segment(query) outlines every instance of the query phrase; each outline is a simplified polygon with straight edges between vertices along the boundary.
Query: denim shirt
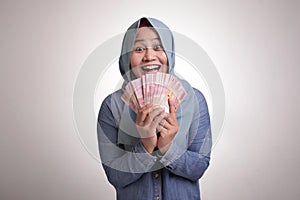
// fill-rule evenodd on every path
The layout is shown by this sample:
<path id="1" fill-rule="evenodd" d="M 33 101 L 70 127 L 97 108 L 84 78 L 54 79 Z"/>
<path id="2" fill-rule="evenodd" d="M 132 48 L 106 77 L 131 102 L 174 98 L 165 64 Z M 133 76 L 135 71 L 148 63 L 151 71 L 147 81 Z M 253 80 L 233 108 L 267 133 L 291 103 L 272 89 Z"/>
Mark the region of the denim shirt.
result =
<path id="1" fill-rule="evenodd" d="M 135 138 L 131 143 L 123 144 L 119 139 L 120 132 L 121 111 L 126 107 L 121 99 L 121 91 L 118 91 L 108 96 L 103 102 L 99 111 L 97 132 L 98 134 L 98 143 L 102 164 L 109 182 L 113 185 L 116 191 L 118 200 L 200 200 L 200 191 L 199 180 L 203 175 L 209 165 L 211 148 L 212 144 L 211 137 L 210 119 L 207 104 L 205 99 L 201 92 L 196 89 L 193 89 L 197 104 L 192 111 L 193 114 L 192 119 L 187 135 L 187 148 L 183 151 L 174 141 L 171 145 L 168 151 L 162 156 L 157 150 L 152 154 L 148 153 L 143 146 L 139 138 Z M 129 126 L 133 127 L 134 123 Z"/>

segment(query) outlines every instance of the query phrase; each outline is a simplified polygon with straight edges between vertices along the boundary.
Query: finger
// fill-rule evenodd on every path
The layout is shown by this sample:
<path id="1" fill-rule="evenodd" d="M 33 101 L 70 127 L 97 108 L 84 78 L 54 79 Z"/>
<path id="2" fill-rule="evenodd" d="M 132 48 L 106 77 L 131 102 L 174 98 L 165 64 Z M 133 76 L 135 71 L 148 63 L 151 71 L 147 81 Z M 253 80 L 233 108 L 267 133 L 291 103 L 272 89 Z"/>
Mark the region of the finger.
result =
<path id="1" fill-rule="evenodd" d="M 136 122 L 136 124 L 141 125 L 143 124 L 147 116 L 147 113 L 145 112 L 138 112 Z"/>
<path id="2" fill-rule="evenodd" d="M 168 130 L 169 130 L 173 127 L 172 126 L 166 119 L 163 124 L 160 123 L 161 126 Z"/>
<path id="3" fill-rule="evenodd" d="M 176 125 L 177 124 L 177 120 L 176 115 L 173 115 L 169 114 L 165 119 L 168 123 L 172 125 Z"/>
<path id="4" fill-rule="evenodd" d="M 159 124 L 165 116 L 166 114 L 163 110 L 152 122 L 151 127 L 153 128 L 157 128 Z"/>
<path id="5" fill-rule="evenodd" d="M 162 125 L 158 124 L 158 126 L 156 128 L 157 132 L 160 132 L 163 127 Z"/>
<path id="6" fill-rule="evenodd" d="M 151 123 L 152 121 L 151 117 L 148 115 L 150 114 L 148 114 L 145 119 L 143 123 L 145 124 L 143 125 L 147 125 Z"/>
<path id="7" fill-rule="evenodd" d="M 157 131 L 160 132 L 160 129 L 164 127 L 164 125 L 166 122 L 165 118 L 164 120 L 163 118 L 158 124 L 156 128 Z"/>
<path id="8" fill-rule="evenodd" d="M 160 131 L 160 135 L 162 136 L 163 139 L 169 132 L 169 130 L 164 127 L 160 126 L 159 130 L 160 129 L 159 133 Z"/>
<path id="9" fill-rule="evenodd" d="M 159 123 L 159 125 L 164 126 L 164 125 L 166 122 L 165 118 L 164 120 L 163 118 Z"/>
<path id="10" fill-rule="evenodd" d="M 143 111 L 149 109 L 153 106 L 150 102 L 149 104 L 146 105 L 139 110 L 139 111 Z"/>
<path id="11" fill-rule="evenodd" d="M 170 98 L 168 99 L 169 109 L 169 113 L 171 114 L 175 114 L 176 116 L 176 110 L 174 102 L 174 100 Z"/>
<path id="12" fill-rule="evenodd" d="M 164 111 L 164 109 L 163 108 L 159 106 L 155 106 L 154 108 L 153 106 L 153 110 L 152 108 L 149 114 L 149 118 L 150 117 L 152 121 L 159 115 L 162 114 L 160 113 Z"/>
<path id="13" fill-rule="evenodd" d="M 138 125 L 142 125 L 147 117 L 147 115 L 148 115 L 150 111 L 152 106 L 151 104 L 148 104 L 142 108 L 138 111 L 137 116 L 136 122 Z"/>

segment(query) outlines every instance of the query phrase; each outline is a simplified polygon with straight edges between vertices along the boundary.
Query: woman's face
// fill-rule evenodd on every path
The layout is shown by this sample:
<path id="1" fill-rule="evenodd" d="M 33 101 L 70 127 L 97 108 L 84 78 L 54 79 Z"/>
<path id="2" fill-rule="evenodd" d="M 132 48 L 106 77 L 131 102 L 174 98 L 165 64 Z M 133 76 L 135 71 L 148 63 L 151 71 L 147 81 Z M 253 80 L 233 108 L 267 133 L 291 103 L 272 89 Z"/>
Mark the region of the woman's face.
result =
<path id="1" fill-rule="evenodd" d="M 168 59 L 161 42 L 159 37 L 157 33 L 153 28 L 149 27 L 143 27 L 139 28 L 137 34 L 130 60 L 131 68 L 136 76 L 138 78 L 145 74 L 150 73 L 154 73 L 159 72 L 168 73 Z"/>

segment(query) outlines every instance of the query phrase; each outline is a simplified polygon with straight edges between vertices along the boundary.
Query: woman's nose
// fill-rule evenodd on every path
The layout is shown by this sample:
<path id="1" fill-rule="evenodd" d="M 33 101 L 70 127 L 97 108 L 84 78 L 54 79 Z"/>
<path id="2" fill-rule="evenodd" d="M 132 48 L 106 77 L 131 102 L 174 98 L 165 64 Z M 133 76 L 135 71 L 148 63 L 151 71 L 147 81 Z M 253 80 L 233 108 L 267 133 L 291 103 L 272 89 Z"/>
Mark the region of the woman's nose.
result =
<path id="1" fill-rule="evenodd" d="M 146 48 L 145 53 L 143 59 L 144 62 L 154 61 L 156 59 L 156 55 L 154 50 L 152 49 L 154 48 Z"/>

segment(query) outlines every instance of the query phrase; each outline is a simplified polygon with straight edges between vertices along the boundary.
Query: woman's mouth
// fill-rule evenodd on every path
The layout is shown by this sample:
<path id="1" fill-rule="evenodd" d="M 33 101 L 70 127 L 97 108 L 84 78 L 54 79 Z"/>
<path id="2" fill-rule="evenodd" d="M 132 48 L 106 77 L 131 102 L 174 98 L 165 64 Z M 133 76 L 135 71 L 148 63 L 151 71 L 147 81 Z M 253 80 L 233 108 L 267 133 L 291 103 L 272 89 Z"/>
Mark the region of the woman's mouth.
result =
<path id="1" fill-rule="evenodd" d="M 149 72 L 154 72 L 157 71 L 155 72 L 160 71 L 158 70 L 162 67 L 159 65 L 149 65 L 147 66 L 142 66 L 141 69 L 146 72 L 148 73 Z"/>

